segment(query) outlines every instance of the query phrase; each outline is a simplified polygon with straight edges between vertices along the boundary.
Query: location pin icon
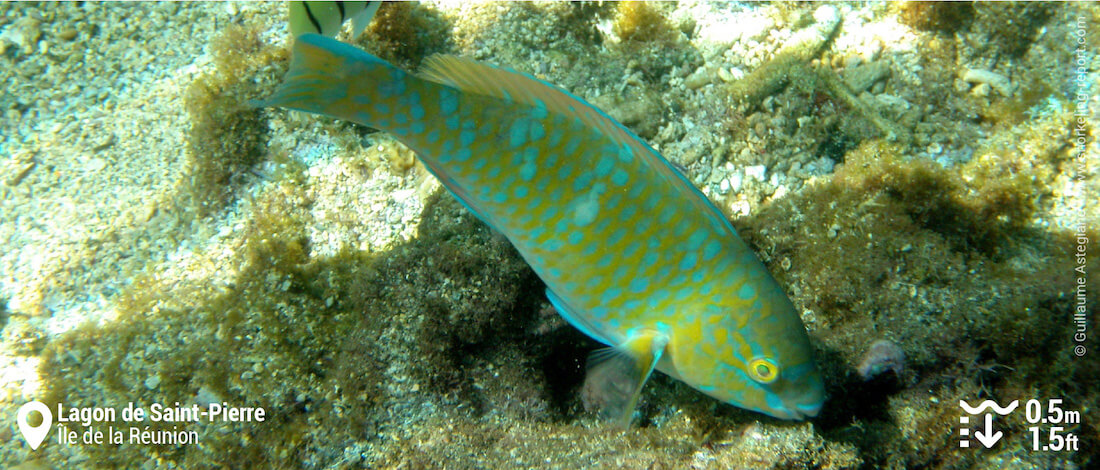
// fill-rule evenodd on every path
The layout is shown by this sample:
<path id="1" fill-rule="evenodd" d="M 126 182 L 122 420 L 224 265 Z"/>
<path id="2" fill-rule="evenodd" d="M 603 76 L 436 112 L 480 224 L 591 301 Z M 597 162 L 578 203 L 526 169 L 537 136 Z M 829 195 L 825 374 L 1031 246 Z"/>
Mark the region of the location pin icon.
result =
<path id="1" fill-rule="evenodd" d="M 32 449 L 35 450 L 39 447 L 46 437 L 50 429 L 52 422 L 52 414 L 46 405 L 38 401 L 31 401 L 20 407 L 17 413 L 17 420 L 19 428 L 25 439 Z M 37 426 L 29 425 L 28 418 L 31 411 L 38 411 L 42 417 L 42 422 Z"/>

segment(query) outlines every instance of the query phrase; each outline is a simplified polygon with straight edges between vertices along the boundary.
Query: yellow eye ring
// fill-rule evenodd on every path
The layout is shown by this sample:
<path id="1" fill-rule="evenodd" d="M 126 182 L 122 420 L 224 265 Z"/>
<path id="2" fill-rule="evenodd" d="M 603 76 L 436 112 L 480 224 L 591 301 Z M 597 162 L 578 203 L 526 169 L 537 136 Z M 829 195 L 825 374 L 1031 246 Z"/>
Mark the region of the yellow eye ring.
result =
<path id="1" fill-rule="evenodd" d="M 779 376 L 779 367 L 771 360 L 764 358 L 756 358 L 750 361 L 748 368 L 748 372 L 751 378 L 756 381 L 765 384 L 773 383 Z"/>

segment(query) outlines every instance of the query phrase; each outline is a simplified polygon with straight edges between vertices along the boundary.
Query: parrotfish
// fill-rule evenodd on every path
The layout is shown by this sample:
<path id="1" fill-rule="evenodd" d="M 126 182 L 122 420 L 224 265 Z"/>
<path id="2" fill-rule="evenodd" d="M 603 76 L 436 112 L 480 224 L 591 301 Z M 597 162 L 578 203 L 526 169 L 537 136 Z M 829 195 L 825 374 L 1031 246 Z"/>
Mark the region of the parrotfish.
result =
<path id="1" fill-rule="evenodd" d="M 779 418 L 796 420 L 818 415 L 826 394 L 805 328 L 786 294 L 720 211 L 675 168 L 636 135 L 598 109 L 566 91 L 531 76 L 451 56 L 427 57 L 419 74 L 411 74 L 357 48 L 315 34 L 298 36 L 287 76 L 275 94 L 261 105 L 278 106 L 355 122 L 388 132 L 415 152 L 420 160 L 472 213 L 506 237 L 546 285 L 548 299 L 565 320 L 590 337 L 609 346 L 590 355 L 583 391 L 586 405 L 595 405 L 603 415 L 628 425 L 644 384 L 655 368 L 718 400 Z"/>
<path id="2" fill-rule="evenodd" d="M 380 6 L 381 1 L 290 1 L 289 6 L 289 17 L 288 22 L 292 35 L 297 36 L 307 33 L 315 33 L 334 38 L 339 32 L 346 20 L 350 19 L 352 23 L 352 36 L 356 37 L 363 32 Z"/>

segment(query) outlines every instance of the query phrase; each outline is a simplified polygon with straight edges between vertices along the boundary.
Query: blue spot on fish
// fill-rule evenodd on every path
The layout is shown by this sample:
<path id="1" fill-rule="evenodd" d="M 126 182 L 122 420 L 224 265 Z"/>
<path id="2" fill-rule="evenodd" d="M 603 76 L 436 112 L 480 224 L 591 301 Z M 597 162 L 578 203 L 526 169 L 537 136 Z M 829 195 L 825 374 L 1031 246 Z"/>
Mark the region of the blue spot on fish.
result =
<path id="1" fill-rule="evenodd" d="M 607 245 L 615 245 L 619 243 L 627 234 L 626 228 L 617 228 L 611 235 L 607 240 Z"/>
<path id="2" fill-rule="evenodd" d="M 679 302 L 685 301 L 693 296 L 695 291 L 690 287 L 684 287 L 679 289 L 676 295 L 676 300 Z"/>
<path id="3" fill-rule="evenodd" d="M 536 120 L 531 122 L 529 127 L 530 131 L 530 136 L 529 134 L 531 140 L 540 140 L 545 137 L 546 133 L 545 128 L 542 122 Z"/>
<path id="4" fill-rule="evenodd" d="M 661 212 L 658 217 L 658 221 L 662 224 L 669 224 L 676 214 L 676 210 L 675 206 L 671 205 L 666 205 Z"/>
<path id="5" fill-rule="evenodd" d="M 459 141 L 460 146 L 468 146 L 472 144 L 476 138 L 476 134 L 472 131 L 468 130 L 462 130 L 460 134 Z"/>
<path id="6" fill-rule="evenodd" d="M 632 258 L 640 251 L 641 247 L 641 242 L 636 240 L 628 245 L 622 252 L 622 256 L 625 258 Z"/>
<path id="7" fill-rule="evenodd" d="M 536 239 L 542 237 L 546 232 L 546 228 L 541 225 L 537 225 L 528 232 L 528 234 L 532 239 Z"/>
<path id="8" fill-rule="evenodd" d="M 549 141 L 549 146 L 552 147 L 559 145 L 564 135 L 564 130 L 560 128 L 554 127 L 550 134 Z"/>
<path id="9" fill-rule="evenodd" d="M 549 185 L 553 180 L 549 178 L 540 178 L 536 183 L 536 187 L 537 191 L 541 192 L 546 190 Z"/>
<path id="10" fill-rule="evenodd" d="M 627 220 L 631 219 L 636 215 L 638 210 L 638 206 L 632 204 L 622 208 L 620 213 L 622 218 Z"/>
<path id="11" fill-rule="evenodd" d="M 423 119 L 426 114 L 424 109 L 421 103 L 419 94 L 415 92 L 407 94 L 405 100 L 406 104 L 409 108 L 409 112 L 413 119 Z"/>
<path id="12" fill-rule="evenodd" d="M 618 152 L 618 156 L 621 161 L 625 162 L 629 162 L 633 157 L 633 152 L 628 143 L 624 142 Z"/>
<path id="13" fill-rule="evenodd" d="M 617 287 L 611 287 L 604 292 L 601 298 L 604 304 L 610 303 L 618 299 L 618 297 L 622 294 L 622 290 Z"/>
<path id="14" fill-rule="evenodd" d="M 580 200 L 576 205 L 573 221 L 577 226 L 587 226 L 593 223 L 598 218 L 599 212 L 599 202 L 593 193 L 589 193 Z"/>
<path id="15" fill-rule="evenodd" d="M 393 97 L 402 95 L 405 93 L 407 86 L 407 82 L 405 79 L 405 72 L 397 69 L 391 69 L 391 80 L 386 81 L 379 85 L 379 93 L 386 97 Z"/>
<path id="16" fill-rule="evenodd" d="M 625 186 L 629 180 L 629 176 L 626 172 L 621 169 L 616 169 L 611 177 L 611 182 L 617 186 Z"/>
<path id="17" fill-rule="evenodd" d="M 592 181 L 593 177 L 591 174 L 586 173 L 581 175 L 573 181 L 573 191 L 580 192 L 588 188 Z"/>
<path id="18" fill-rule="evenodd" d="M 697 255 L 693 253 L 688 253 L 684 257 L 679 264 L 680 269 L 686 271 L 690 270 L 694 268 L 697 262 Z"/>
<path id="19" fill-rule="evenodd" d="M 510 134 L 510 145 L 513 147 L 518 147 L 523 145 L 527 142 L 528 130 L 528 122 L 524 119 L 518 119 L 512 124 Z"/>
<path id="20" fill-rule="evenodd" d="M 396 82 L 400 82 L 402 84 L 401 91 L 402 93 L 404 90 L 405 78 L 407 74 L 403 71 L 394 67 L 393 69 L 390 69 L 391 80 Z"/>
<path id="21" fill-rule="evenodd" d="M 708 261 L 714 258 L 721 250 L 721 243 L 717 240 L 712 239 L 707 242 L 703 249 L 703 260 Z"/>
<path id="22" fill-rule="evenodd" d="M 564 153 L 571 155 L 577 151 L 581 144 L 581 140 L 579 136 L 572 136 L 566 144 L 564 149 Z"/>
<path id="23" fill-rule="evenodd" d="M 693 251 L 698 250 L 700 246 L 707 237 L 706 233 L 700 230 L 691 234 L 687 241 L 686 245 L 685 245 L 688 250 Z"/>
<path id="24" fill-rule="evenodd" d="M 596 165 L 594 172 L 597 177 L 604 177 L 608 175 L 614 167 L 614 163 L 612 159 L 608 158 L 600 158 Z"/>
<path id="25" fill-rule="evenodd" d="M 471 150 L 467 148 L 463 148 L 458 150 L 453 154 L 456 161 L 460 162 L 464 162 L 471 158 L 472 154 Z"/>
<path id="26" fill-rule="evenodd" d="M 457 109 L 458 103 L 457 94 L 449 89 L 445 88 L 440 88 L 440 100 L 439 104 L 441 113 L 448 114 L 454 113 Z"/>
<path id="27" fill-rule="evenodd" d="M 534 101 L 534 108 L 532 111 L 532 116 L 536 119 L 545 119 L 548 115 L 548 111 L 544 102 L 540 99 L 535 98 Z"/>
<path id="28" fill-rule="evenodd" d="M 520 178 L 525 181 L 531 181 L 534 177 L 537 170 L 537 165 L 533 162 L 526 162 L 520 169 Z"/>
<path id="29" fill-rule="evenodd" d="M 696 270 L 692 275 L 692 281 L 698 283 L 702 283 L 706 278 L 706 272 L 700 270 Z M 704 295 L 709 292 L 709 288 L 711 287 L 711 283 L 705 283 L 703 290 L 706 292 L 702 292 Z"/>

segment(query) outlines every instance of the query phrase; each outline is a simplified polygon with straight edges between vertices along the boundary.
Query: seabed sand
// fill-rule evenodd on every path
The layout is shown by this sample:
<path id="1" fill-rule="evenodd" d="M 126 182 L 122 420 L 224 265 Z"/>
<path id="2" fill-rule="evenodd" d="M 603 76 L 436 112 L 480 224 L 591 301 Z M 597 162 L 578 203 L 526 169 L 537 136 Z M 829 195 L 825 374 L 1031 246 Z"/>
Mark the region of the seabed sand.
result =
<path id="1" fill-rule="evenodd" d="M 720 404 L 665 376 L 650 380 L 633 429 L 614 429 L 582 411 L 577 393 L 587 352 L 599 346 L 568 326 L 549 307 L 539 282 L 506 242 L 461 209 L 399 142 L 363 127 L 278 109 L 254 110 L 243 103 L 268 95 L 285 71 L 288 47 L 283 3 L 98 3 L 0 3 L 0 241 L 0 466 L 20 468 L 368 467 L 373 468 L 1087 468 L 1100 460 L 1096 341 L 1083 359 L 1073 355 L 1077 230 L 1082 220 L 1092 249 L 1097 236 L 1097 58 L 1100 9 L 1096 4 L 742 3 L 436 3 L 384 5 L 358 45 L 410 70 L 431 53 L 452 53 L 538 75 L 606 110 L 657 148 L 723 209 L 789 292 L 816 344 L 831 397 L 818 419 L 792 424 Z M 181 445 L 129 442 L 131 422 L 65 423 L 70 431 L 126 429 L 125 444 L 59 444 L 58 419 L 42 447 L 31 451 L 15 422 L 18 408 L 34 398 L 52 407 L 232 406 L 265 408 L 265 422 L 139 423 L 154 433 L 194 430 L 198 442 Z M 1084 418 L 1066 429 L 1080 438 L 1080 452 L 1033 451 L 1023 413 L 997 420 L 1005 439 L 992 449 L 959 447 L 959 399 L 999 401 L 1058 398 Z M 855 370 L 880 359 L 863 355 L 881 338 L 904 350 L 905 366 L 866 381 Z M 1084 159 L 1074 142 L 1078 105 L 1086 106 Z M 1084 314 L 1095 332 L 1096 281 L 1089 281 Z M 1085 260 L 1091 280 L 1100 256 Z"/>

